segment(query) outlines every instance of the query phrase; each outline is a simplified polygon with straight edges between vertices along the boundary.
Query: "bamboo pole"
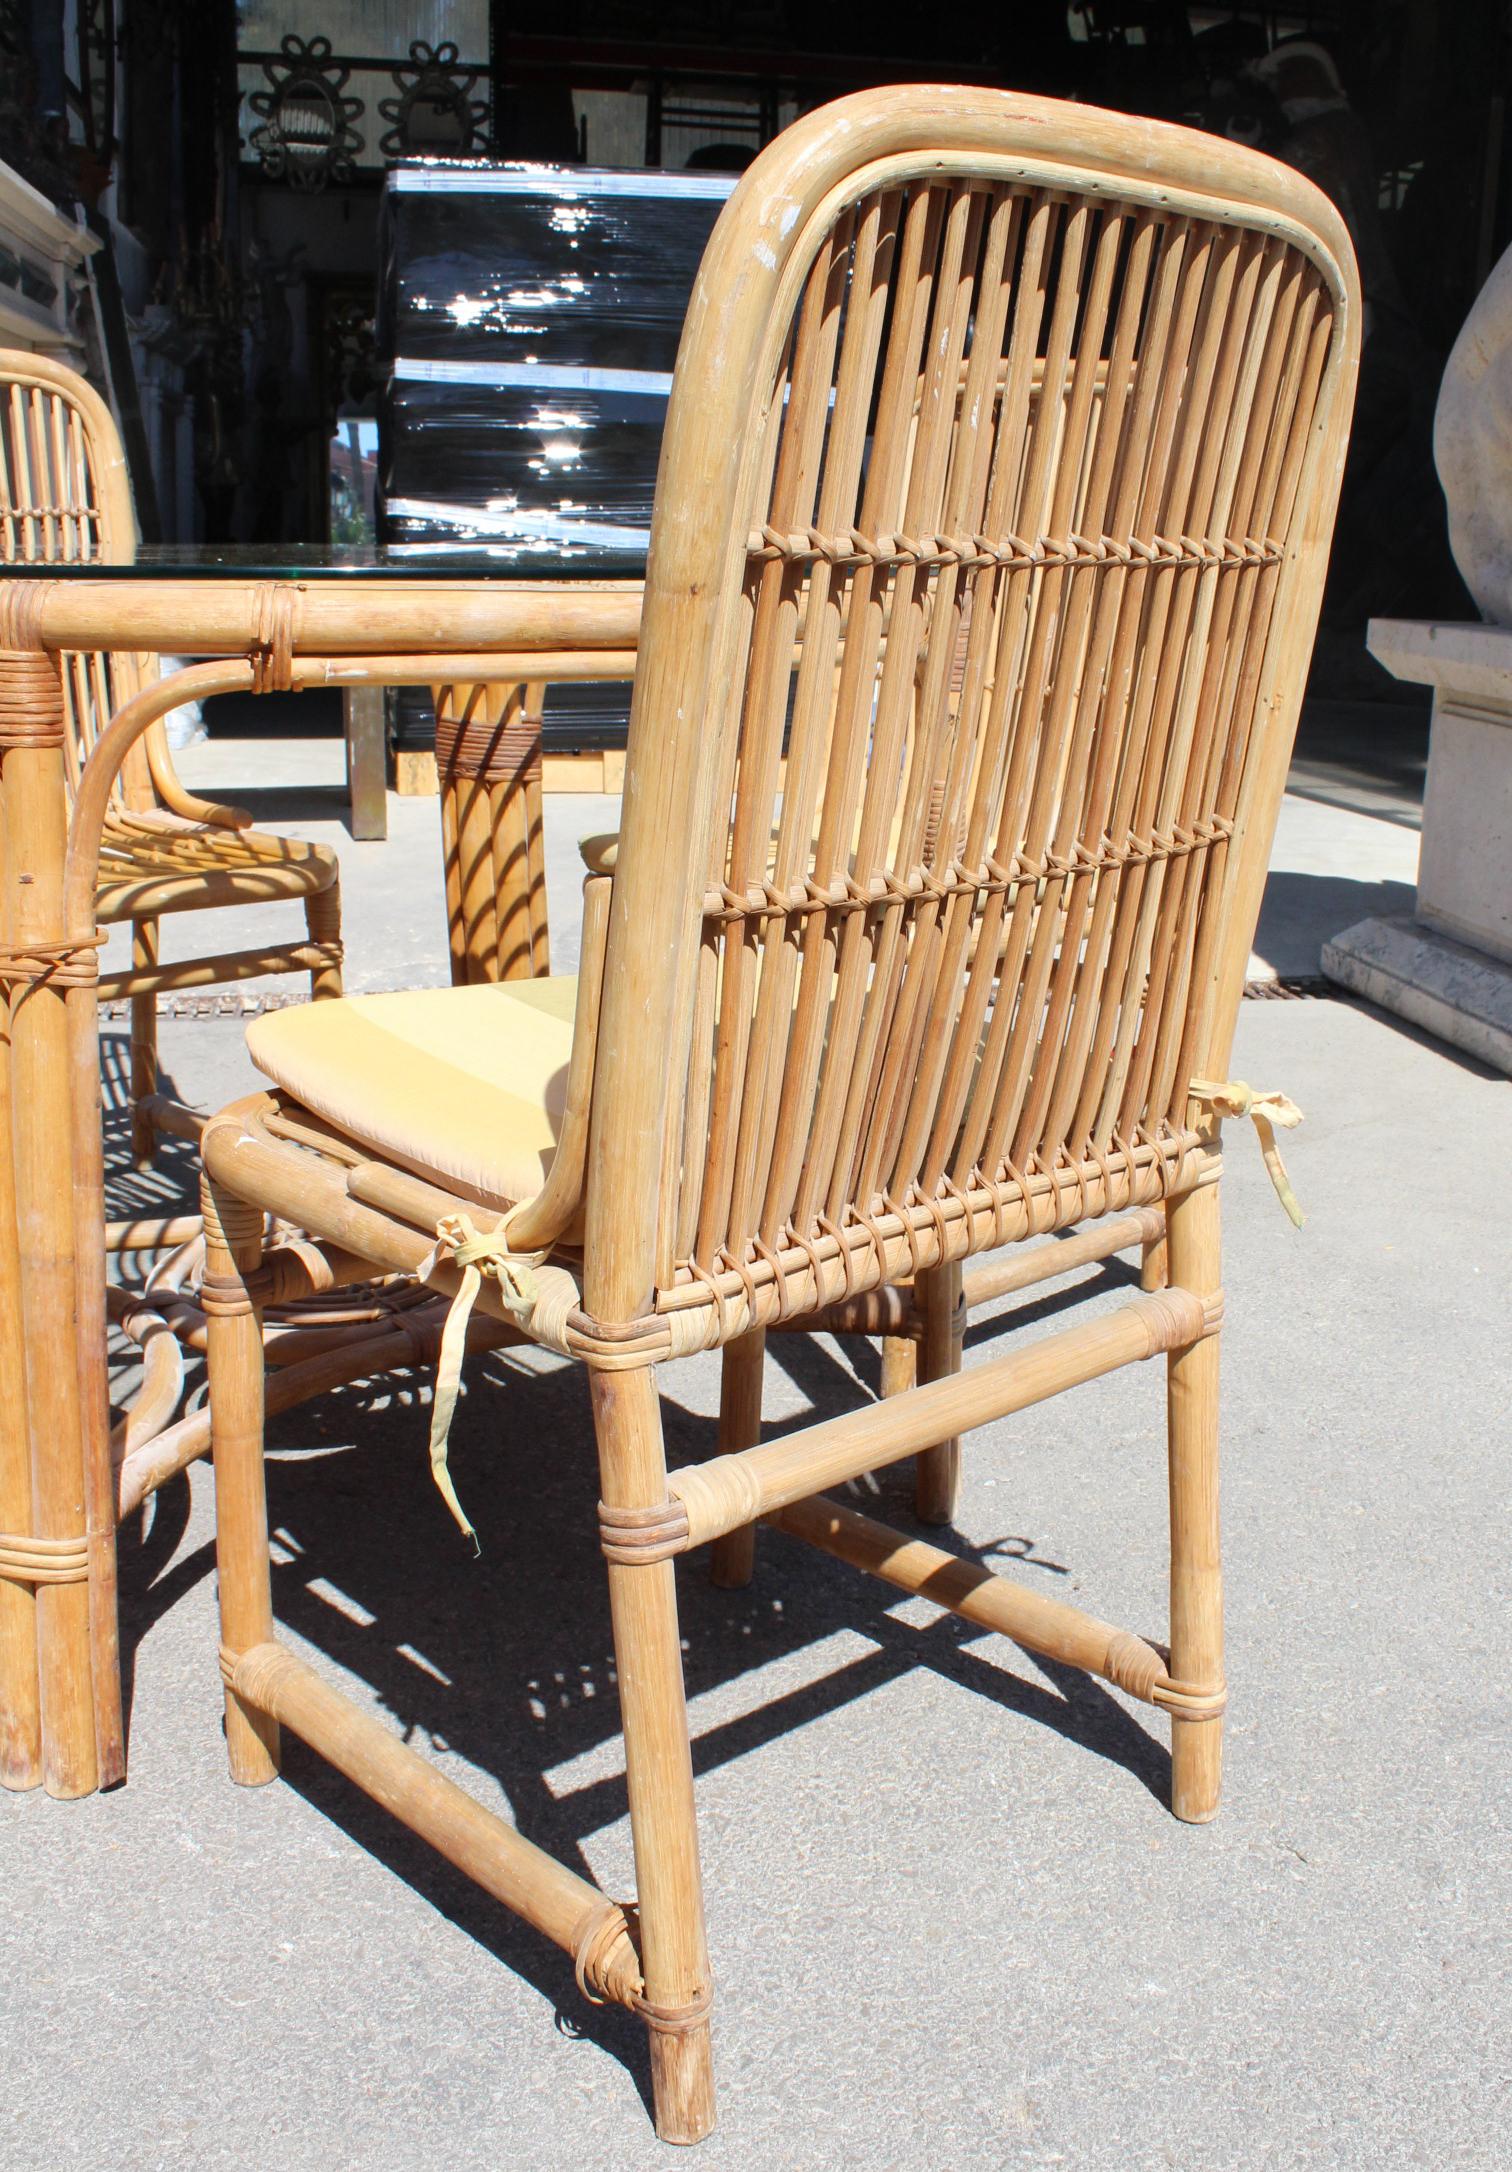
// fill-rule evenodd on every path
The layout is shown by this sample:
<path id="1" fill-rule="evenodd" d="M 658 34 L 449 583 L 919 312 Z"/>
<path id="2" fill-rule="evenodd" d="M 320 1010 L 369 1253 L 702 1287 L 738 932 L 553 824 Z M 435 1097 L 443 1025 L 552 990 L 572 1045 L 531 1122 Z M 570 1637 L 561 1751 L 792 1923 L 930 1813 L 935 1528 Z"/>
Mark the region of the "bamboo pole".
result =
<path id="1" fill-rule="evenodd" d="M 1176 1288 L 1136 1298 L 1115 1312 L 1066 1328 L 1025 1348 L 916 1389 L 909 1396 L 876 1403 L 748 1450 L 673 1471 L 668 1486 L 688 1514 L 687 1549 L 802 1498 L 933 1445 L 942 1438 L 1009 1414 L 1106 1373 L 1211 1333 L 1217 1320 L 1191 1292 Z"/>
<path id="2" fill-rule="evenodd" d="M 580 1953 L 588 1935 L 607 1913 L 619 1914 L 597 1889 L 480 1804 L 367 1713 L 325 1683 L 303 1661 L 272 1639 L 235 1656 L 228 1683 L 238 1701 L 273 1725 L 286 1727 L 483 1889 L 569 1953 Z M 605 1944 L 608 1964 L 604 1992 L 624 2004 L 635 2006 L 641 1989 L 635 1952 L 621 1914 L 618 1934 Z"/>
<path id="3" fill-rule="evenodd" d="M 115 992 L 131 995 L 130 1040 L 131 1151 L 134 1164 L 141 1169 L 151 1168 L 155 1154 L 155 1134 L 150 1118 L 142 1113 L 142 1102 L 158 1092 L 157 1026 L 155 993 L 159 983 L 159 925 L 156 917 L 135 918 L 132 925 L 132 973 L 124 977 L 128 984 Z"/>
<path id="4" fill-rule="evenodd" d="M 110 1001 L 130 996 L 134 1009 L 138 1004 L 153 1005 L 155 996 L 200 987 L 223 985 L 274 973 L 307 971 L 316 976 L 332 971 L 340 952 L 332 943 L 307 941 L 158 964 L 137 962 L 131 968 L 101 977 L 99 1000 Z M 156 1101 L 156 1071 L 153 1067 L 153 1088 L 142 1095 L 142 1103 Z"/>
<path id="5" fill-rule="evenodd" d="M 138 1218 L 108 1222 L 105 1226 L 105 1244 L 108 1252 L 159 1251 L 179 1246 L 198 1237 L 203 1229 L 199 1216 L 178 1216 L 162 1218 Z"/>
<path id="6" fill-rule="evenodd" d="M 274 1632 L 264 1470 L 264 1364 L 259 1285 L 263 1254 L 263 1216 L 207 1177 L 201 1183 L 205 1227 L 205 1267 L 202 1294 L 208 1315 L 208 1369 L 212 1439 L 215 1455 L 216 1536 L 222 1650 L 234 1656 L 271 1642 Z M 278 1725 L 266 1708 L 239 1693 L 228 1674 L 225 1695 L 226 1744 L 232 1779 L 244 1786 L 266 1785 L 280 1770 Z"/>
<path id="7" fill-rule="evenodd" d="M 906 1393 L 916 1384 L 918 1345 L 915 1336 L 904 1334 L 884 1334 L 881 1339 L 879 1394 L 884 1399 Z"/>
<path id="8" fill-rule="evenodd" d="M 481 660 L 483 669 L 438 672 L 436 677 L 463 680 L 488 677 L 495 657 L 525 659 L 524 670 L 507 661 L 496 676 L 527 677 L 537 654 L 578 656 L 586 651 L 606 652 L 602 676 L 610 680 L 632 676 L 641 615 L 641 583 L 419 580 L 380 575 L 369 581 L 239 582 L 164 575 L 144 582 L 74 577 L 56 584 L 40 613 L 40 639 L 50 651 L 141 650 L 161 654 L 243 657 L 264 638 L 265 595 L 270 586 L 291 597 L 291 645 L 296 654 L 331 658 L 328 683 L 362 683 L 346 674 L 347 661 L 381 653 L 413 671 L 413 683 L 426 683 L 425 658 L 442 656 Z"/>
<path id="9" fill-rule="evenodd" d="M 26 1398 L 34 1535 L 43 1541 L 87 1544 L 84 1442 L 78 1371 L 78 1267 L 74 1228 L 71 1067 L 65 991 L 44 981 L 22 982 L 13 991 L 11 1010 L 12 1147 L 18 1238 L 18 1305 L 25 1342 Z M 10 939 L 15 946 L 56 943 L 61 926 L 65 806 L 60 679 L 56 681 L 57 737 L 38 731 L 29 743 L 7 745 L 3 755 L 5 854 Z M 43 1782 L 49 1794 L 68 1800 L 90 1793 L 98 1783 L 88 1582 L 84 1579 L 40 1585 L 36 1597 Z M 32 674 L 38 659 L 28 655 L 18 661 Z M 40 682 L 28 684 L 34 699 L 41 699 Z"/>
<path id="10" fill-rule="evenodd" d="M 709 2019 L 711 1986 L 704 1925 L 691 1761 L 672 1559 L 629 1565 L 610 1561 L 607 1568 L 620 1694 L 637 1883 L 656 2128 L 663 2141 L 695 2142 L 711 2131 L 715 2116 Z M 652 1509 L 666 1500 L 666 1470 L 654 1373 L 648 1369 L 618 1372 L 589 1368 L 605 1510 Z"/>
<path id="11" fill-rule="evenodd" d="M 41 1712 L 38 1674 L 37 1587 L 27 1578 L 0 1573 L 0 1784 L 15 1791 L 35 1788 L 42 1781 Z M 18 1302 L 0 1302 L 0 1530 L 22 1541 L 34 1534 L 23 1324 Z M 0 1290 L 11 1294 L 20 1290 L 21 1272 L 16 1212 L 10 1010 L 15 990 L 0 990 Z M 14 895 L 7 877 L 0 898 L 0 927 L 8 941 L 14 939 Z M 0 821 L 0 874 L 8 861 L 8 841 Z M 5 756 L 0 756 L 0 796 L 5 790 Z"/>
<path id="12" fill-rule="evenodd" d="M 1163 1656 L 1155 1646 L 1076 1607 L 1029 1590 L 976 1563 L 963 1560 L 922 1541 L 910 1540 L 879 1522 L 823 1497 L 810 1497 L 779 1510 L 769 1519 L 774 1527 L 891 1584 L 1060 1663 L 1094 1673 L 1147 1702 L 1159 1703 L 1159 1691 L 1171 1682 Z"/>
<path id="13" fill-rule="evenodd" d="M 67 987 L 64 1004 L 71 1072 L 69 1089 L 72 1142 L 72 1193 L 76 1296 L 74 1359 L 77 1371 L 87 1541 L 91 1672 L 99 1787 L 113 1787 L 126 1779 L 126 1754 L 119 1639 L 115 1488 L 105 1353 L 109 1342 L 100 1051 L 96 989 L 86 984 Z M 161 1366 L 151 1362 L 145 1370 L 149 1394 L 165 1384 Z M 169 1381 L 179 1368 L 168 1367 Z"/>
<path id="14" fill-rule="evenodd" d="M 719 1453 L 738 1451 L 758 1443 L 761 1430 L 761 1400 L 765 1363 L 765 1330 L 758 1328 L 726 1345 L 722 1353 L 721 1392 L 718 1437 Z M 719 1589 L 738 1589 L 748 1586 L 754 1574 L 756 1527 L 750 1522 L 716 1539 L 711 1550 L 710 1581 Z"/>
<path id="15" fill-rule="evenodd" d="M 1151 1208 L 1150 1213 L 1158 1217 L 1159 1227 L 1151 1232 L 1142 1242 L 1140 1273 L 1140 1288 L 1148 1292 L 1165 1287 L 1170 1279 L 1167 1233 L 1164 1210 Z"/>
<path id="16" fill-rule="evenodd" d="M 1135 1209 L 1131 1214 L 1097 1222 L 1085 1230 L 1036 1245 L 1015 1248 L 1006 1258 L 963 1271 L 963 1297 L 968 1310 L 998 1297 L 1010 1294 L 1089 1264 L 1097 1263 L 1137 1244 L 1147 1247 L 1164 1233 L 1164 1212 L 1159 1206 Z M 1163 1281 L 1141 1287 L 1162 1287 Z"/>
<path id="17" fill-rule="evenodd" d="M 293 1361 L 279 1367 L 265 1379 L 264 1416 L 274 1416 L 318 1395 L 393 1371 L 412 1369 L 425 1362 L 411 1326 L 385 1326 L 369 1334 L 347 1335 L 341 1343 L 305 1354 L 296 1352 Z M 117 1514 L 122 1522 L 151 1494 L 207 1452 L 211 1445 L 211 1411 L 204 1408 L 186 1415 L 150 1439 L 128 1449 L 117 1475 Z M 505 1346 L 520 1339 L 514 1324 L 476 1317 L 468 1326 L 468 1353 Z"/>
<path id="18" fill-rule="evenodd" d="M 915 1280 L 915 1294 L 923 1322 L 917 1350 L 917 1378 L 924 1383 L 946 1379 L 960 1371 L 966 1317 L 960 1264 L 956 1262 L 921 1273 Z M 945 1526 L 954 1520 L 960 1484 L 961 1444 L 959 1434 L 952 1434 L 918 1454 L 915 1472 L 915 1512 L 921 1522 Z"/>
<path id="19" fill-rule="evenodd" d="M 1171 1544 L 1171 1671 L 1179 1680 L 1219 1681 L 1223 1668 L 1223 1613 L 1218 1476 L 1219 1343 L 1214 1336 L 1173 1345 L 1168 1358 L 1168 1402 Z M 1175 1280 L 1205 1295 L 1220 1289 L 1219 1188 L 1209 1187 L 1171 1199 L 1167 1207 L 1170 1273 Z M 1221 1782 L 1222 1721 L 1177 1719 L 1172 1724 L 1172 1809 L 1185 1822 L 1205 1823 L 1216 1816 Z"/>

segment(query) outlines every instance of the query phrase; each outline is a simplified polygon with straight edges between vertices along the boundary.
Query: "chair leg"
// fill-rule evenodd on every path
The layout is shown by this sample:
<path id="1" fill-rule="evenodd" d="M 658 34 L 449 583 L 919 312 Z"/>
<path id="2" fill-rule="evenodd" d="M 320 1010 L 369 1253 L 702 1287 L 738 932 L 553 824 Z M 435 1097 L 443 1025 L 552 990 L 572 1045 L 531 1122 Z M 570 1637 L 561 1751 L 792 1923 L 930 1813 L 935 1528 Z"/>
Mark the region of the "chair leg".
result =
<path id="1" fill-rule="evenodd" d="M 1164 1229 L 1160 1236 L 1147 1240 L 1141 1248 L 1140 1287 L 1143 1292 L 1155 1292 L 1169 1286 L 1168 1236 Z"/>
<path id="2" fill-rule="evenodd" d="M 204 1290 L 208 1340 L 207 1362 L 213 1455 L 222 1654 L 238 1655 L 274 1637 L 264 1467 L 264 1367 L 261 1313 L 256 1294 L 262 1258 L 262 1216 L 207 1178 L 201 1187 L 206 1243 Z M 240 1702 L 228 1686 L 225 1699 L 226 1740 L 232 1780 L 247 1786 L 266 1784 L 278 1774 L 280 1745 L 278 1722 Z"/>
<path id="3" fill-rule="evenodd" d="M 158 1134 L 143 1105 L 158 1089 L 156 994 L 150 992 L 130 997 L 131 1156 L 137 1168 L 150 1168 L 155 1158 Z M 155 918 L 133 920 L 132 961 L 134 969 L 154 968 L 159 963 L 159 924 Z"/>
<path id="4" fill-rule="evenodd" d="M 881 1341 L 880 1393 L 883 1400 L 906 1392 L 916 1384 L 918 1345 L 914 1336 L 882 1336 Z"/>
<path id="5" fill-rule="evenodd" d="M 921 1384 L 947 1377 L 960 1370 L 965 1322 L 959 1262 L 921 1272 L 914 1282 L 915 1300 L 921 1314 L 922 1332 L 917 1355 L 917 1376 Z M 917 1455 L 915 1467 L 915 1513 L 920 1521 L 934 1525 L 949 1525 L 955 1518 L 960 1476 L 960 1438 L 956 1435 Z"/>
<path id="6" fill-rule="evenodd" d="M 1213 1335 L 1170 1354 L 1168 1361 L 1168 1428 L 1171 1543 L 1170 1670 L 1175 1680 L 1207 1686 L 1221 1682 L 1223 1670 L 1223 1629 L 1218 1470 L 1219 1337 Z M 1219 1187 L 1211 1184 L 1168 1202 L 1169 1277 L 1174 1285 L 1204 1297 L 1220 1287 Z M 1172 1721 L 1172 1808 L 1178 1819 L 1203 1823 L 1217 1815 L 1221 1776 L 1222 1720 L 1214 1719 Z"/>
<path id="7" fill-rule="evenodd" d="M 649 2026 L 656 2132 L 665 2141 L 694 2143 L 712 2131 L 714 2110 L 709 2009 L 711 2000 L 673 1560 L 626 1564 L 610 1561 L 608 1571 L 637 1883 L 644 1996 L 641 2008 Z M 667 1499 L 664 1450 L 654 1373 L 646 1369 L 620 1372 L 589 1371 L 605 1505 L 620 1510 L 656 1508 Z"/>
<path id="8" fill-rule="evenodd" d="M 719 1453 L 730 1453 L 756 1445 L 760 1440 L 762 1388 L 765 1352 L 765 1328 L 757 1328 L 725 1345 L 722 1355 L 721 1396 L 718 1436 Z M 757 1526 L 747 1523 L 715 1540 L 711 1548 L 710 1581 L 718 1589 L 739 1589 L 750 1585 L 754 1572 Z"/>
<path id="9" fill-rule="evenodd" d="M 327 887 L 308 896 L 303 903 L 309 941 L 339 943 L 341 934 L 341 913 L 339 880 L 334 878 Z M 342 971 L 339 962 L 312 969 L 310 976 L 312 1000 L 341 996 L 342 992 Z"/>

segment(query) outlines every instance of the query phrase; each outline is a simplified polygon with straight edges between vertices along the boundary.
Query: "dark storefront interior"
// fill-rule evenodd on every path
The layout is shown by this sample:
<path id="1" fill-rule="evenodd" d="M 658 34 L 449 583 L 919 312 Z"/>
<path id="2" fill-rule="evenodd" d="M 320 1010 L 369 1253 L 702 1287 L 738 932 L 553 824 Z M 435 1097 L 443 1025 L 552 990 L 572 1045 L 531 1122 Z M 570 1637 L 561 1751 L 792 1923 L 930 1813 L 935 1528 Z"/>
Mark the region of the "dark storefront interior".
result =
<path id="1" fill-rule="evenodd" d="M 729 172 L 807 107 L 866 83 L 937 79 L 1007 85 L 1186 122 L 1258 144 L 1304 167 L 1344 208 L 1360 257 L 1368 311 L 1360 400 L 1313 688 L 1311 732 L 1349 737 L 1366 702 L 1379 762 L 1421 763 L 1423 717 L 1363 651 L 1370 615 L 1473 616 L 1448 551 L 1430 440 L 1438 378 L 1456 330 L 1512 228 L 1503 146 L 1507 36 L 1499 8 L 1421 0 L 1347 0 L 1289 9 L 1178 5 L 1175 0 L 1032 0 L 931 12 L 884 5 L 850 16 L 774 3 L 565 1 L 548 15 L 484 0 L 8 0 L 0 8 L 0 158 L 101 238 L 74 326 L 82 365 L 109 393 L 123 426 L 143 537 L 254 543 L 359 538 L 371 517 L 385 372 L 375 328 L 384 168 L 395 159 L 446 156 Z"/>

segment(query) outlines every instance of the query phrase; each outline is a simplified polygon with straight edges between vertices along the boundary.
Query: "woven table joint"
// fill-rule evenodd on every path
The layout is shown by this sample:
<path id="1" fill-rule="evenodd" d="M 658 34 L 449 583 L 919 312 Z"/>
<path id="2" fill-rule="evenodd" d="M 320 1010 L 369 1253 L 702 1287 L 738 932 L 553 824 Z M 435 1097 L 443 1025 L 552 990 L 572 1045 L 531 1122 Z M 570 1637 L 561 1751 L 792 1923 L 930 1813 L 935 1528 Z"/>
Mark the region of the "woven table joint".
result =
<path id="1" fill-rule="evenodd" d="M 0 1577 L 14 1582 L 38 1585 L 87 1582 L 89 1573 L 87 1536 L 65 1539 L 52 1539 L 0 1533 Z"/>
<path id="2" fill-rule="evenodd" d="M 98 930 L 86 943 L 52 942 L 0 948 L 0 985 L 45 984 L 58 988 L 96 986 L 99 980 L 98 946 L 104 939 L 104 932 Z"/>

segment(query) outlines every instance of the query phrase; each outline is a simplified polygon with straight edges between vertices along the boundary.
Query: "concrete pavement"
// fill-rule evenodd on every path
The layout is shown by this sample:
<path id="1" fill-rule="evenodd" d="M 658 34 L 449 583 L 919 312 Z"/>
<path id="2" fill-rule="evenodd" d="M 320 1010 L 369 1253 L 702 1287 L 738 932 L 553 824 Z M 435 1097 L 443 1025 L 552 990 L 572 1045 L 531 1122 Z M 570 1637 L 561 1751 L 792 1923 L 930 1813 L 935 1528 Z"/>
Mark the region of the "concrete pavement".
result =
<path id="1" fill-rule="evenodd" d="M 1224 1413 L 1231 1701 L 1225 1811 L 1205 1830 L 1169 1818 L 1164 1726 L 1144 1709 L 768 1534 L 749 1593 L 712 1592 L 696 1557 L 680 1571 L 713 1962 L 721 2128 L 696 2157 L 707 2170 L 1068 2166 L 1083 2172 L 1271 2172 L 1272 2167 L 1503 2167 L 1507 2161 L 1512 1898 L 1507 1504 L 1512 1106 L 1506 1085 L 1360 1007 L 1310 999 L 1244 1005 L 1234 1068 L 1295 1096 L 1309 1120 L 1286 1148 L 1308 1228 L 1286 1223 L 1243 1128 L 1229 1134 Z M 670 2161 L 650 2134 L 641 2030 L 577 2000 L 569 1966 L 293 1744 L 286 1785 L 243 1793 L 226 1781 L 219 1723 L 210 1471 L 202 1466 L 166 1491 L 122 1547 L 133 1771 L 125 1790 L 76 1805 L 0 1797 L 0 2005 L 7 2042 L 7 2165 L 31 2168 L 534 2168 L 613 2172 Z M 426 1472 L 426 1397 L 407 1382 L 350 1390 L 278 1422 L 269 1472 L 279 1615 L 297 1646 L 465 1783 L 617 1894 L 634 1889 L 584 1393 L 572 1369 L 536 1355 L 471 1367 L 452 1463 L 486 1550 L 468 1561 Z M 1164 1623 L 1160 1371 L 1129 1371 L 970 1437 L 960 1549 L 1148 1633 Z M 344 849 L 357 986 L 401 963 L 439 979 L 439 892 L 421 902 L 435 808 L 392 801 L 394 876 L 365 893 L 359 847 Z M 1302 885 L 1260 955 L 1282 973 L 1305 971 L 1328 881 L 1406 881 L 1389 837 L 1327 866 L 1299 802 L 1286 815 Z M 864 1343 L 776 1342 L 767 1424 L 841 1408 L 875 1387 L 876 1353 Z M 188 1098 L 219 1103 L 245 1082 L 236 1022 L 166 1022 L 164 1063 Z M 662 1378 L 673 1460 L 710 1452 L 718 1366 L 701 1358 Z M 566 963 L 573 835 L 603 823 L 587 802 L 554 801 L 557 962 Z M 1042 1293 L 973 1322 L 972 1344 L 1054 1323 L 1064 1299 Z M 188 1164 L 174 1149 L 159 1177 L 121 1185 L 123 1204 L 167 1195 Z M 402 893 L 415 955 L 362 899 Z M 879 1480 L 880 1514 L 911 1527 L 903 1472 Z M 1128 1287 L 1118 1269 L 1077 1279 L 1102 1304 Z"/>

